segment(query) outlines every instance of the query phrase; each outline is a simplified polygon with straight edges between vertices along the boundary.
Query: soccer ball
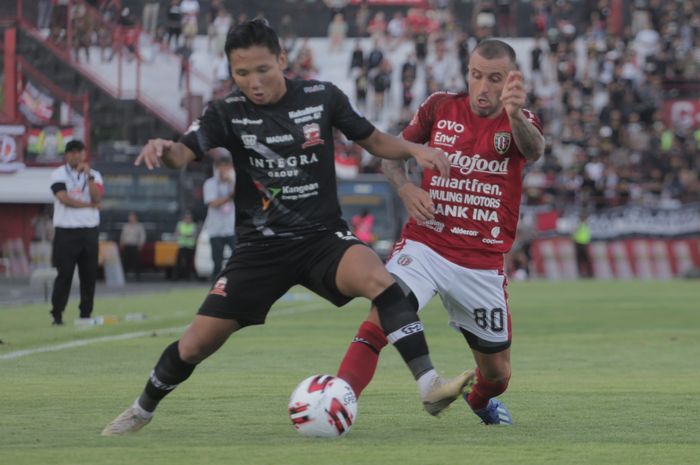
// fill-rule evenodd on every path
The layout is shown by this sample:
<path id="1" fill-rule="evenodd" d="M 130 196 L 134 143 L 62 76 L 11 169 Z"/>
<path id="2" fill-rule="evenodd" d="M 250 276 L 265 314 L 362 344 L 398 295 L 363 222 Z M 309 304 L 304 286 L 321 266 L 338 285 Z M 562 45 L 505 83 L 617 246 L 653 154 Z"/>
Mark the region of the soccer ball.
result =
<path id="1" fill-rule="evenodd" d="M 324 437 L 335 438 L 347 434 L 357 417 L 357 399 L 352 389 L 348 383 L 337 377 L 323 374 L 312 376 L 302 381 L 293 392 L 290 398 L 288 409 L 293 426 L 301 435 L 315 437 Z"/>

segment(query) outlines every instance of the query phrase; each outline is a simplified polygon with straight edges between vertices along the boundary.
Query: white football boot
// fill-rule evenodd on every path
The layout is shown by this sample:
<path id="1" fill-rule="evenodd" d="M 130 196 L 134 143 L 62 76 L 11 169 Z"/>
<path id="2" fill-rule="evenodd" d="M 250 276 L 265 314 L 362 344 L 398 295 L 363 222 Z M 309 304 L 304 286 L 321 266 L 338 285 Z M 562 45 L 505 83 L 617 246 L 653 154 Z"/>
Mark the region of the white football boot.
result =
<path id="1" fill-rule="evenodd" d="M 102 436 L 116 436 L 138 431 L 151 421 L 154 414 L 146 411 L 135 403 L 117 417 L 104 428 L 101 433 Z"/>
<path id="2" fill-rule="evenodd" d="M 464 389 L 470 389 L 475 381 L 475 372 L 470 370 L 463 373 L 455 378 L 448 380 L 439 375 L 434 378 L 426 394 L 422 398 L 424 408 L 430 415 L 437 416 L 442 412 L 463 393 Z"/>

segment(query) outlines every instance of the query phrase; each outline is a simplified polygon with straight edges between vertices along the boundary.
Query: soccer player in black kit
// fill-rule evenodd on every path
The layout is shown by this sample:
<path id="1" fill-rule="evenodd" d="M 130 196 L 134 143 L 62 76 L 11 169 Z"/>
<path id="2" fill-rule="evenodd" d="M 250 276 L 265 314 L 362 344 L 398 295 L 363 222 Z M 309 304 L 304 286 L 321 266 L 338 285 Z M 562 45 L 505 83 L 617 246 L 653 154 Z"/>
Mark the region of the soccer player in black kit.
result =
<path id="1" fill-rule="evenodd" d="M 144 390 L 135 403 L 104 428 L 102 435 L 112 436 L 137 431 L 149 422 L 159 401 L 191 375 L 196 365 L 218 350 L 233 333 L 246 326 L 263 324 L 270 307 L 293 286 L 300 284 L 340 307 L 358 295 L 369 298 L 377 308 L 380 322 L 388 340 L 394 344 L 417 381 L 425 410 L 436 416 L 458 397 L 467 382 L 467 373 L 448 381 L 437 374 L 431 362 L 421 323 L 413 307 L 373 250 L 355 237 L 342 219 L 337 197 L 332 130 L 334 126 L 376 156 L 388 159 L 415 158 L 421 167 L 435 169 L 447 177 L 450 164 L 442 151 L 384 134 L 353 110 L 345 94 L 329 82 L 287 80 L 282 73 L 288 63 L 276 33 L 263 19 L 242 23 L 229 32 L 225 48 L 238 90 L 209 105 L 200 119 L 194 122 L 178 143 L 155 138 L 147 143 L 134 163 L 152 169 L 164 164 L 173 169 L 203 158 L 209 149 L 223 146 L 232 154 L 238 180 L 236 201 L 236 251 L 216 279 L 193 321 L 179 340 L 166 347 L 150 376 Z"/>

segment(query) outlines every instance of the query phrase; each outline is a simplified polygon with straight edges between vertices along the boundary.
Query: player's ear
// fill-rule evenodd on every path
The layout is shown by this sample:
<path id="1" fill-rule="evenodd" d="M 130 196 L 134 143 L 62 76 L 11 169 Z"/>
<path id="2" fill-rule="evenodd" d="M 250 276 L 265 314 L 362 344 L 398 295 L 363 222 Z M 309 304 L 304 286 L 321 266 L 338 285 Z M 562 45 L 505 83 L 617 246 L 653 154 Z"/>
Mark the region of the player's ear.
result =
<path id="1" fill-rule="evenodd" d="M 281 69 L 284 70 L 287 68 L 288 64 L 288 60 L 286 52 L 283 49 L 278 56 L 278 62 L 279 64 Z"/>

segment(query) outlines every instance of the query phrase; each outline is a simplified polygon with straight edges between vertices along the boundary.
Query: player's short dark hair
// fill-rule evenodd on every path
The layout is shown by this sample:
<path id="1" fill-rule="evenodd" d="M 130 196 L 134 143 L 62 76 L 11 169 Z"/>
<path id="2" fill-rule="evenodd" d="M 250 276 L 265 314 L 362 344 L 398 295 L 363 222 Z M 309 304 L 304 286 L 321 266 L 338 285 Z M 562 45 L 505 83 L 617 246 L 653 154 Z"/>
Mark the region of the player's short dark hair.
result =
<path id="1" fill-rule="evenodd" d="M 236 49 L 246 49 L 255 46 L 262 46 L 267 47 L 270 52 L 278 56 L 282 51 L 278 35 L 265 19 L 260 18 L 247 21 L 240 24 L 229 31 L 226 39 L 225 48 L 226 57 L 230 56 L 230 52 Z"/>
<path id="2" fill-rule="evenodd" d="M 85 149 L 85 145 L 82 141 L 78 140 L 72 140 L 65 144 L 65 149 L 64 153 L 72 152 L 74 151 L 79 152 Z"/>
<path id="3" fill-rule="evenodd" d="M 496 59 L 507 56 L 514 65 L 517 67 L 516 54 L 513 48 L 505 42 L 497 39 L 487 38 L 479 42 L 474 49 L 472 53 L 477 53 L 486 59 Z"/>

